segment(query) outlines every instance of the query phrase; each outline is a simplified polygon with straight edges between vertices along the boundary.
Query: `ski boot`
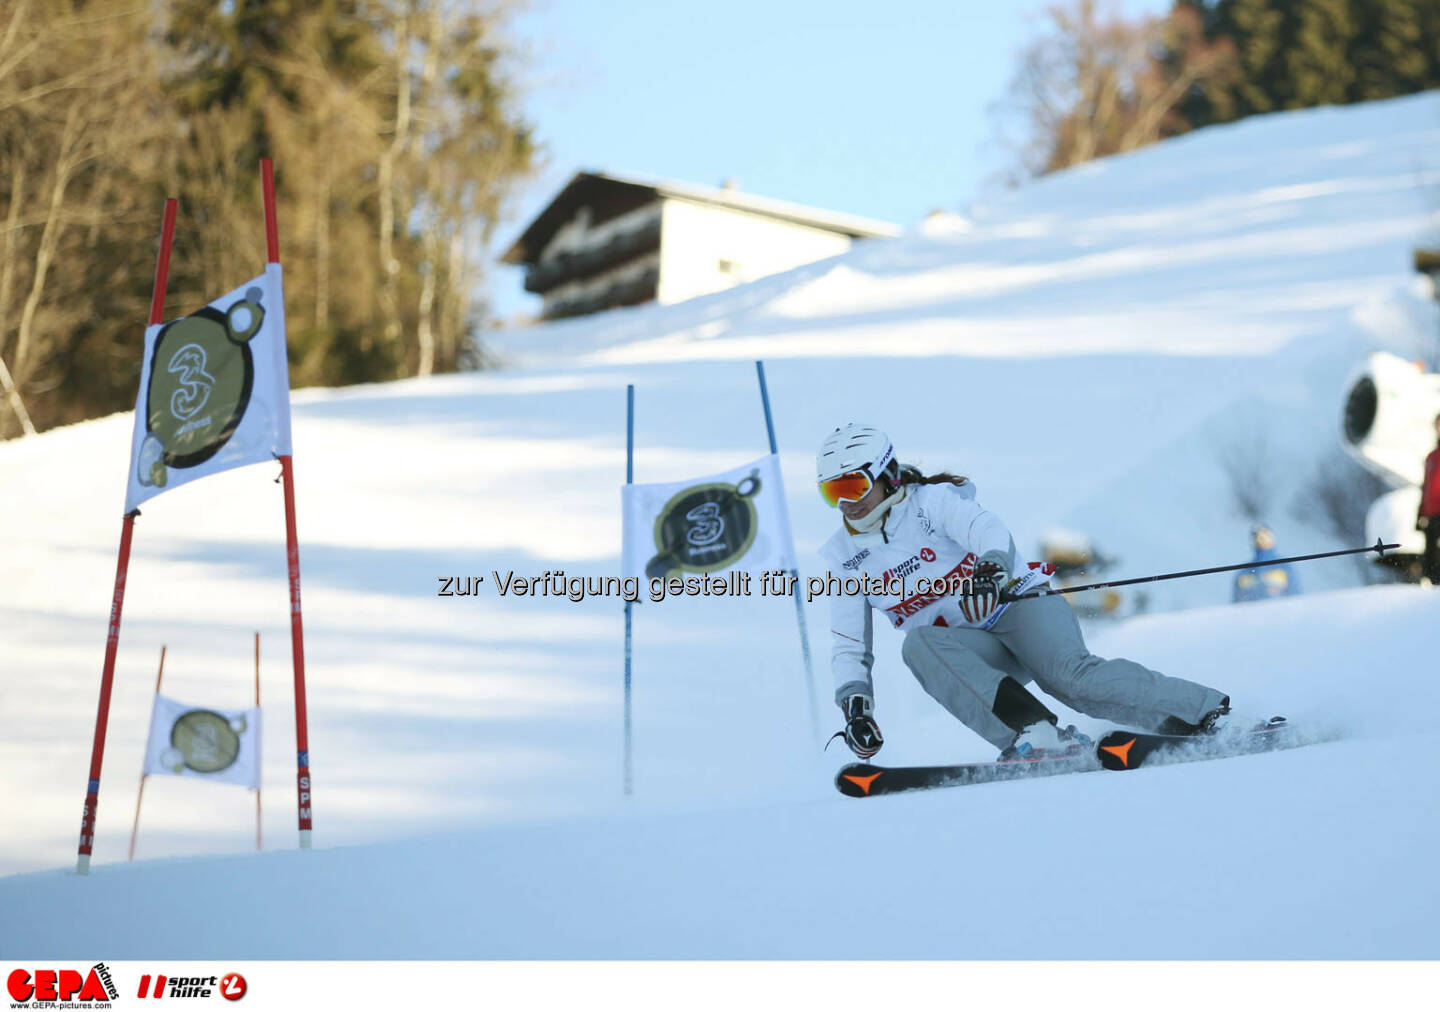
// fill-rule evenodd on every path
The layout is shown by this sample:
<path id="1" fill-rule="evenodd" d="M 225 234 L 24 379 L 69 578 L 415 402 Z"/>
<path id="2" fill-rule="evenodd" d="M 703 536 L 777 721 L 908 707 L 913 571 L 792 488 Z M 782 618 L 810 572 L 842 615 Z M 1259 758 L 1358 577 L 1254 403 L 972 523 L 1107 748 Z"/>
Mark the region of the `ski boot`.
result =
<path id="1" fill-rule="evenodd" d="M 1077 730 L 1074 725 L 1068 725 L 1063 729 L 1048 720 L 1031 724 L 1020 731 L 1010 745 L 1003 749 L 996 760 L 1000 762 L 1028 761 L 1080 754 L 1094 745 L 1090 738 Z"/>
<path id="2" fill-rule="evenodd" d="M 1209 711 L 1201 717 L 1199 721 L 1193 724 L 1174 716 L 1167 717 L 1156 729 L 1157 734 L 1186 737 L 1193 736 L 1213 736 L 1221 732 L 1229 722 L 1225 719 L 1230 712 L 1230 698 L 1224 696 L 1219 707 Z"/>

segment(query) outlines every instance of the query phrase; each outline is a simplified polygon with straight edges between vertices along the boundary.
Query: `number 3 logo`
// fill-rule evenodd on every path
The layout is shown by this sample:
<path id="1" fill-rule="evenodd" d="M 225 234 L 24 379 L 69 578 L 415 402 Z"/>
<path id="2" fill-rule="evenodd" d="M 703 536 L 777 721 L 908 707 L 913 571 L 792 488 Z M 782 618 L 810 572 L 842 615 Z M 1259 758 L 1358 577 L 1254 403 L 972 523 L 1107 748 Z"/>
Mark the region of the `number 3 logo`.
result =
<path id="1" fill-rule="evenodd" d="M 173 392 L 170 402 L 170 410 L 175 419 L 187 421 L 201 410 L 207 402 L 215 385 L 215 378 L 206 371 L 206 354 L 202 347 L 192 343 L 182 347 L 171 357 L 166 370 L 176 376 L 177 389 Z"/>

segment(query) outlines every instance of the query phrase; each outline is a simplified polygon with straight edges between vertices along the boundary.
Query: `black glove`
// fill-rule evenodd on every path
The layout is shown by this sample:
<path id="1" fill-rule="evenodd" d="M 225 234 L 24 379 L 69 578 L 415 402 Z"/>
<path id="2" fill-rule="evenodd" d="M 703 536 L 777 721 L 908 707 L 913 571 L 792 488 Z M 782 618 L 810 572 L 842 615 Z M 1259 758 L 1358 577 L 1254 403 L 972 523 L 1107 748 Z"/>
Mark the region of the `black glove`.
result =
<path id="1" fill-rule="evenodd" d="M 980 623 L 989 618 L 999 606 L 1001 590 L 1009 583 L 1009 575 L 1003 567 L 994 562 L 981 562 L 976 565 L 973 576 L 961 581 L 959 603 L 962 613 L 969 622 Z"/>
<path id="2" fill-rule="evenodd" d="M 858 694 L 846 697 L 841 706 L 847 721 L 843 734 L 846 743 L 859 759 L 868 759 L 874 756 L 883 745 L 883 737 L 873 715 L 873 701 L 870 697 Z"/>

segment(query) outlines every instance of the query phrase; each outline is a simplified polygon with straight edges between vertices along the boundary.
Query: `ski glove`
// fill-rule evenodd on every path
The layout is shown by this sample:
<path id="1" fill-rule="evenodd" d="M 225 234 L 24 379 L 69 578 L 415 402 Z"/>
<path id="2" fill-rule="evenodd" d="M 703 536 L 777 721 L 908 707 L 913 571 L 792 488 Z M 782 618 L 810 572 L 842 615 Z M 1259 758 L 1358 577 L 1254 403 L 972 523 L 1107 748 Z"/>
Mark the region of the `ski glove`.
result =
<path id="1" fill-rule="evenodd" d="M 967 621 L 974 623 L 982 623 L 992 615 L 1000 605 L 1000 592 L 1009 582 L 1009 573 L 995 562 L 981 562 L 976 565 L 973 576 L 962 580 L 960 589 L 959 606 Z"/>
<path id="2" fill-rule="evenodd" d="M 873 700 L 867 696 L 856 694 L 845 698 L 841 706 L 847 722 L 842 734 L 846 743 L 859 759 L 868 759 L 874 756 L 882 746 L 884 739 L 873 716 Z"/>

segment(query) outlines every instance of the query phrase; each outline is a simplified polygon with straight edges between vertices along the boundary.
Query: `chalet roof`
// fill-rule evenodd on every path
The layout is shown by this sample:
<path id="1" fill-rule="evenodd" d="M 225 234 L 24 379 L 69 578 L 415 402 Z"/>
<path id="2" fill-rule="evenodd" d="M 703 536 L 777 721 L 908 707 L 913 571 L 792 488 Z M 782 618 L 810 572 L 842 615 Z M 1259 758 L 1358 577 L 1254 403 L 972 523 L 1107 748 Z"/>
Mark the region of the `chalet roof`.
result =
<path id="1" fill-rule="evenodd" d="M 902 231 L 893 224 L 788 202 L 743 194 L 731 188 L 719 188 L 634 176 L 622 176 L 592 171 L 578 172 L 501 257 L 502 262 L 513 264 L 533 264 L 552 236 L 584 206 L 590 206 L 593 224 L 598 224 L 662 198 L 675 198 L 748 212 L 859 238 L 894 237 Z"/>

